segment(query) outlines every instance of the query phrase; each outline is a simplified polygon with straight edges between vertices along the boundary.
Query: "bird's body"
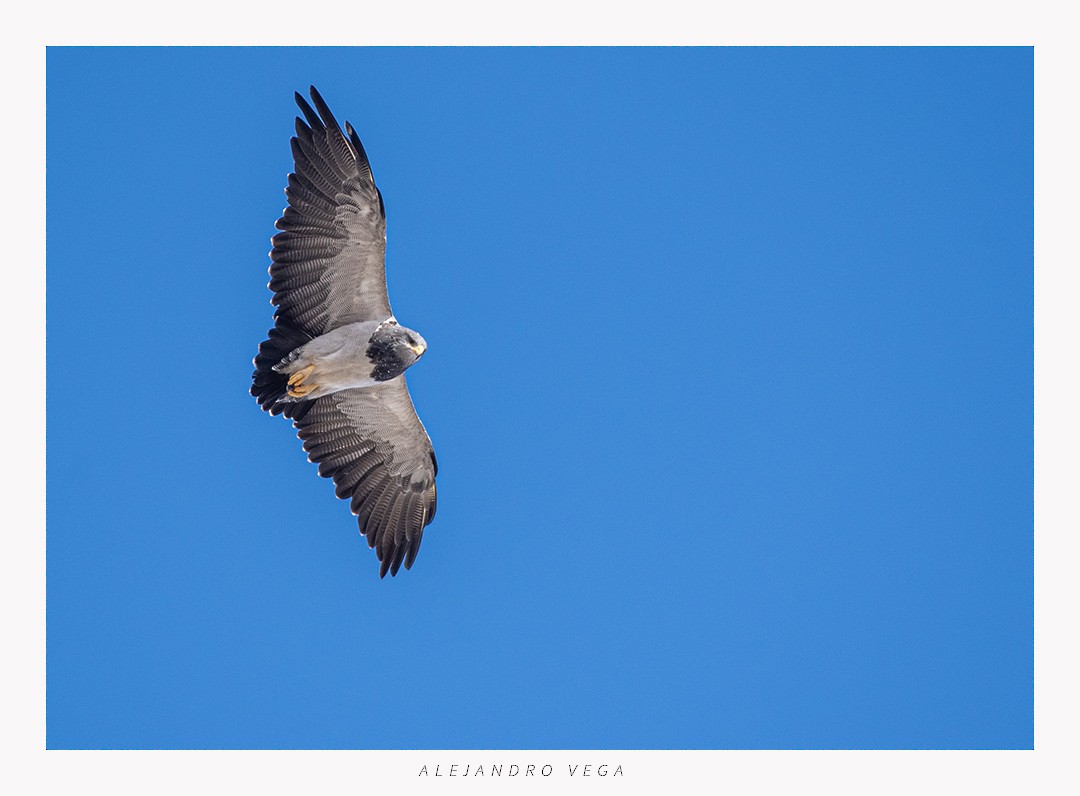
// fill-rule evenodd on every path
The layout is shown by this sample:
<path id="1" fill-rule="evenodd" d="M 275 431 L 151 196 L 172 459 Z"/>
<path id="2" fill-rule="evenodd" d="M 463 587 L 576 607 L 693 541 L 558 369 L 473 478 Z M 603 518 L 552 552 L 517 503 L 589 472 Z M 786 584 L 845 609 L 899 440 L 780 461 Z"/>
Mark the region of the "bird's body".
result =
<path id="1" fill-rule="evenodd" d="M 392 317 L 383 321 L 366 321 L 349 324 L 332 330 L 291 351 L 273 370 L 289 377 L 287 394 L 281 401 L 313 400 L 342 390 L 366 388 L 399 376 L 426 351 L 426 344 L 418 334 L 401 326 Z"/>
<path id="2" fill-rule="evenodd" d="M 428 435 L 416 415 L 403 375 L 425 353 L 426 343 L 419 334 L 397 323 L 389 307 L 385 276 L 385 208 L 360 140 L 347 122 L 344 134 L 314 86 L 310 93 L 318 113 L 297 93 L 296 100 L 307 122 L 298 118 L 292 143 L 295 166 L 286 191 L 290 203 L 276 225 L 280 231 L 273 239 L 270 289 L 274 292 L 275 324 L 256 355 L 251 391 L 264 410 L 292 418 L 311 461 L 319 463 L 319 474 L 334 479 L 338 497 L 348 498 L 359 525 L 381 562 L 380 575 L 396 574 L 401 565 L 410 568 L 419 549 L 424 528 L 435 517 L 437 464 Z"/>

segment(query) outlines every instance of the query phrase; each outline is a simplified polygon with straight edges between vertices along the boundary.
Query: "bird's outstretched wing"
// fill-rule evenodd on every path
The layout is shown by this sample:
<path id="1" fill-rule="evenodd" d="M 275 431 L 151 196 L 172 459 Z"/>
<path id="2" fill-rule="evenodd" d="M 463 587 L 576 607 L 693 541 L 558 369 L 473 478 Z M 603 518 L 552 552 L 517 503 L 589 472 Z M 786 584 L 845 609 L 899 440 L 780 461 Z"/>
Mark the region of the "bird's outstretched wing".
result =
<path id="1" fill-rule="evenodd" d="M 385 209 L 361 141 L 347 121 L 344 134 L 316 88 L 309 89 L 317 112 L 298 92 L 294 97 L 305 119 L 296 118 L 296 134 L 291 140 L 295 171 L 288 176 L 288 206 L 275 226 L 280 232 L 273 237 L 270 290 L 274 291 L 275 319 L 315 337 L 348 323 L 371 320 L 384 320 L 392 315 L 387 294 L 385 268 Z"/>
<path id="2" fill-rule="evenodd" d="M 351 509 L 358 518 L 359 527 L 381 562 L 380 576 L 395 575 L 402 564 L 409 570 L 419 550 L 424 528 L 435 517 L 437 464 L 431 442 L 413 407 L 403 376 L 370 387 L 345 390 L 316 399 L 295 423 L 310 460 L 319 464 L 319 475 L 334 478 L 337 497 L 351 499 Z"/>

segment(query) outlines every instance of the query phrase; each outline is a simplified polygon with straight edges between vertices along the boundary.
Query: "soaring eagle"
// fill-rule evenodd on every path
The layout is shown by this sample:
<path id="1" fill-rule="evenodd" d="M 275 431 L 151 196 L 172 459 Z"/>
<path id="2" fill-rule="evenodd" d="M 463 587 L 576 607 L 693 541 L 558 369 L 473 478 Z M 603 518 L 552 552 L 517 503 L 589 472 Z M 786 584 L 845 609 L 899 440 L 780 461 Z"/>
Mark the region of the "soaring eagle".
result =
<path id="1" fill-rule="evenodd" d="M 360 139 L 347 121 L 344 133 L 319 93 L 312 86 L 309 93 L 316 110 L 298 93 L 294 96 L 304 118 L 297 117 L 291 144 L 295 171 L 288 176 L 287 205 L 275 226 L 268 288 L 273 292 L 274 326 L 258 349 L 250 392 L 265 411 L 291 418 L 311 462 L 318 463 L 319 476 L 333 478 L 338 498 L 349 499 L 360 529 L 380 560 L 380 578 L 411 567 L 419 550 L 424 528 L 435 518 L 437 464 L 432 444 L 414 409 L 403 373 L 423 356 L 427 344 L 418 333 L 397 323 L 389 305 L 385 269 L 385 208 Z"/>

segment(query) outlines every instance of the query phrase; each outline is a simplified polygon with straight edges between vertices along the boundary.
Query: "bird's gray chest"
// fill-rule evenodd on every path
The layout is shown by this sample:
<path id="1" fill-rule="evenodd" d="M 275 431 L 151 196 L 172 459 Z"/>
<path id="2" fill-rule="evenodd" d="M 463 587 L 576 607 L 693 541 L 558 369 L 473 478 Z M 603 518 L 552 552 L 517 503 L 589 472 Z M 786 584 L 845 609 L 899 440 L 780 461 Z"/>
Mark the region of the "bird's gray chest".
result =
<path id="1" fill-rule="evenodd" d="M 378 324 L 374 322 L 362 322 L 341 327 L 314 339 L 305 347 L 304 358 L 316 365 L 320 385 L 330 391 L 372 386 L 376 382 L 372 376 L 372 363 L 368 356 L 369 340 Z"/>

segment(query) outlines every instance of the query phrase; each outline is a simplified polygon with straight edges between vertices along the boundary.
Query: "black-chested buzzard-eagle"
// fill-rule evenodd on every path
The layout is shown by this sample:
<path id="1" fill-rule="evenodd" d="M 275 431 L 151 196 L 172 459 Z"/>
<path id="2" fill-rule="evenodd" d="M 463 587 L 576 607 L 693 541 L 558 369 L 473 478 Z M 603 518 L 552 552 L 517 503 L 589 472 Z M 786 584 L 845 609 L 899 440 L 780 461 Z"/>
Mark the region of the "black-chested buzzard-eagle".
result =
<path id="1" fill-rule="evenodd" d="M 309 458 L 319 465 L 319 475 L 333 478 L 338 498 L 347 498 L 370 547 L 376 549 L 382 577 L 413 565 L 425 528 L 435 516 L 437 463 L 429 438 L 414 409 L 403 374 L 427 349 L 422 336 L 396 322 L 388 300 L 385 269 L 385 208 L 360 139 L 347 121 L 343 132 L 318 91 L 309 88 L 314 108 L 298 93 L 294 96 L 304 118 L 296 118 L 296 135 L 291 140 L 295 171 L 288 176 L 288 205 L 275 225 L 270 270 L 274 325 L 256 355 L 251 392 L 264 410 L 291 418 Z"/>

